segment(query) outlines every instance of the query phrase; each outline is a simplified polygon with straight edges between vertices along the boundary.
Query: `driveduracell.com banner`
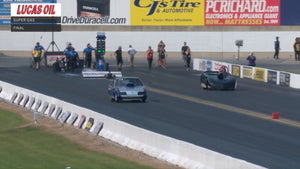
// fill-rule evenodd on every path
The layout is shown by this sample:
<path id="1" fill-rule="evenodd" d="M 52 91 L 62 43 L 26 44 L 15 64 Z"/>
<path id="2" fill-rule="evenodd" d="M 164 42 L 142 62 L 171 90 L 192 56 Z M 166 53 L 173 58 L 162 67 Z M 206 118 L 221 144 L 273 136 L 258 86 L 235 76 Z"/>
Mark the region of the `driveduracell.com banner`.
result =
<path id="1" fill-rule="evenodd" d="M 110 16 L 110 0 L 77 0 L 77 17 L 85 17 L 98 18 L 108 16 Z"/>

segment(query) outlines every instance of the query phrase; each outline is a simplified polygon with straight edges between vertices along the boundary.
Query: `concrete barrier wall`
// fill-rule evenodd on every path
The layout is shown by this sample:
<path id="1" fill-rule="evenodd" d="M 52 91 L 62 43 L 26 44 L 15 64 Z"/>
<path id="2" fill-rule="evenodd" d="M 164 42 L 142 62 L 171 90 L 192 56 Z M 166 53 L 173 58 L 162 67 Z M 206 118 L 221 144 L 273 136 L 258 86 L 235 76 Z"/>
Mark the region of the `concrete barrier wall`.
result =
<path id="1" fill-rule="evenodd" d="M 274 70 L 263 68 L 258 67 L 254 67 L 243 65 L 233 64 L 229 63 L 210 60 L 197 58 L 193 58 L 193 69 L 199 71 L 218 71 L 219 66 L 224 66 L 228 67 L 229 72 L 234 76 L 241 78 L 246 78 L 267 83 L 290 87 L 298 89 L 300 89 L 300 75 L 288 72 Z"/>
<path id="2" fill-rule="evenodd" d="M 196 31 L 190 32 L 189 30 L 183 31 L 168 31 L 162 32 L 154 31 L 142 31 L 106 31 L 106 51 L 115 51 L 120 44 L 122 46 L 124 51 L 128 49 L 130 43 L 138 51 L 146 51 L 150 44 L 156 52 L 158 42 L 162 40 L 166 43 L 166 52 L 175 51 L 180 51 L 184 41 L 188 44 L 193 52 L 237 52 L 237 48 L 235 45 L 235 40 L 244 40 L 244 46 L 240 48 L 241 52 L 274 52 L 274 41 L 276 36 L 280 36 L 281 52 L 293 52 L 293 48 L 292 43 L 294 42 L 295 38 L 299 36 L 299 31 L 224 31 Z M 7 30 L 5 31 L 0 31 L 0 35 L 2 38 L 0 40 L 0 51 L 32 51 L 37 41 L 40 42 L 46 49 L 52 40 L 52 32 L 12 32 Z M 96 45 L 96 37 L 97 31 L 62 31 L 54 34 L 56 44 L 57 44 L 61 51 L 65 49 L 67 42 L 71 42 L 77 51 L 81 51 L 85 48 L 87 43 L 91 43 L 92 47 Z"/>
<path id="3" fill-rule="evenodd" d="M 77 106 L 61 100 L 51 97 L 23 88 L 4 82 L 0 81 L 0 88 L 1 89 L 0 97 L 7 101 L 37 112 L 41 115 L 51 118 L 58 119 L 61 123 L 72 124 L 73 115 L 79 115 L 74 124 L 74 128 L 82 122 L 81 116 L 85 116 L 85 121 L 81 127 L 81 129 L 85 129 L 86 127 L 90 127 L 88 131 L 97 135 L 99 133 L 94 133 L 95 127 L 100 127 L 95 124 L 104 124 L 102 129 L 98 135 L 103 137 L 119 144 L 144 153 L 157 158 L 185 168 L 196 169 L 238 169 L 242 168 L 253 169 L 263 168 L 262 167 L 212 151 L 189 143 L 165 136 L 143 129 L 109 117 L 82 107 Z M 94 122 L 92 126 L 91 123 L 87 125 L 89 118 L 93 118 Z M 55 108 L 52 114 L 51 113 L 55 105 Z"/>

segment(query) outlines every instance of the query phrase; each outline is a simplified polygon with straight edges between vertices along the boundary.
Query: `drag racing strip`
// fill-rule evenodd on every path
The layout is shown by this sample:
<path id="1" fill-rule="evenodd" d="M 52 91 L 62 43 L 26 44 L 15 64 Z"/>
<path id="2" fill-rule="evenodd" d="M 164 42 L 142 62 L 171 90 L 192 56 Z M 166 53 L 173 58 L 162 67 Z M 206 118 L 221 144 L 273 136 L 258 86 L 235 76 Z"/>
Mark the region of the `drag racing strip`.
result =
<path id="1" fill-rule="evenodd" d="M 188 101 L 195 103 L 204 105 L 212 107 L 217 108 L 224 110 L 233 112 L 239 114 L 257 118 L 259 119 L 271 121 L 290 126 L 300 128 L 300 122 L 284 118 L 276 119 L 276 120 L 271 118 L 271 114 L 270 116 L 265 115 L 262 113 L 232 106 L 224 104 L 211 101 L 205 100 L 198 98 L 185 95 L 167 91 L 147 86 L 146 87 L 148 91 L 164 95 L 169 96 Z"/>

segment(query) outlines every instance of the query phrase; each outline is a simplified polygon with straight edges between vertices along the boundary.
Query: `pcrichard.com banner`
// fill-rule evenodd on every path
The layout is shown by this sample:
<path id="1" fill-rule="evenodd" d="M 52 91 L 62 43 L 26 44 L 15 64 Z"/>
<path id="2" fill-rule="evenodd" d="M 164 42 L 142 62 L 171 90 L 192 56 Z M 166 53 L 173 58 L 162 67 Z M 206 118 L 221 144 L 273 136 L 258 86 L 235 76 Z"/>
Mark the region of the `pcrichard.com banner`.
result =
<path id="1" fill-rule="evenodd" d="M 205 25 L 211 26 L 215 26 L 219 25 L 224 26 L 263 26 L 280 25 L 280 0 L 205 0 Z"/>
<path id="2" fill-rule="evenodd" d="M 177 26 L 186 25 L 190 26 L 197 25 L 195 26 L 204 25 L 204 0 L 158 0 L 152 1 L 154 0 L 130 0 L 130 7 L 131 25 L 153 25 L 157 26 L 162 25 L 179 25 Z"/>

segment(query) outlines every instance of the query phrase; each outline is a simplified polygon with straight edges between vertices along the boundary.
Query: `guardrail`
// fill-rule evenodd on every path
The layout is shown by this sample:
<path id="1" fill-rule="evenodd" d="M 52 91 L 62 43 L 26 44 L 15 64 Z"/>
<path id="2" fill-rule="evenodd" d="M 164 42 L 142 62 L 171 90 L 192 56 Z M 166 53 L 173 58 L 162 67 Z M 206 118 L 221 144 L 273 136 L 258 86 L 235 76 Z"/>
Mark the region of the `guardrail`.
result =
<path id="1" fill-rule="evenodd" d="M 234 64 L 224 62 L 209 60 L 197 58 L 194 58 L 193 63 L 193 68 L 194 70 L 203 71 L 218 71 L 221 66 L 226 66 L 231 74 L 234 76 L 241 78 L 251 79 L 257 81 L 273 84 L 284 86 L 292 87 L 293 88 L 300 89 L 300 75 L 283 71 L 280 71 L 264 68 L 248 66 L 244 65 Z"/>
<path id="2" fill-rule="evenodd" d="M 8 102 L 12 103 L 38 113 L 39 114 L 59 121 L 67 125 L 72 125 L 77 128 L 86 130 L 97 136 L 101 136 L 119 144 L 144 153 L 157 158 L 185 168 L 196 169 L 241 169 L 239 168 L 255 169 L 264 168 L 254 164 L 215 152 L 189 143 L 172 138 L 152 132 L 109 117 L 94 111 L 81 107 L 77 106 L 61 100 L 48 96 L 20 87 L 4 82 L 0 81 L 0 97 Z"/>

